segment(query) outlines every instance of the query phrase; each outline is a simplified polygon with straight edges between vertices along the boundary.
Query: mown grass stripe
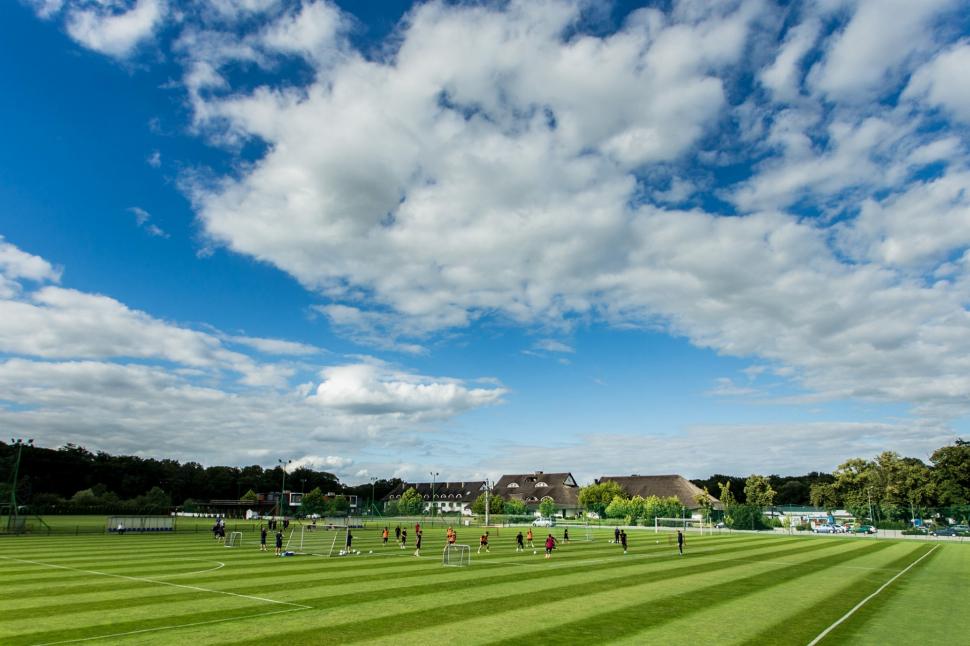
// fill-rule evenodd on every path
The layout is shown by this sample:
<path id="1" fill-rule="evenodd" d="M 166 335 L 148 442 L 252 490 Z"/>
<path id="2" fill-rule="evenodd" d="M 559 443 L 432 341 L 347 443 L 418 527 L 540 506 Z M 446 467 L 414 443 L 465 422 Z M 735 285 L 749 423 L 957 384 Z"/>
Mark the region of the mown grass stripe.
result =
<path id="1" fill-rule="evenodd" d="M 692 593 L 675 595 L 645 604 L 599 614 L 594 617 L 586 617 L 582 620 L 562 623 L 557 628 L 581 641 L 608 641 L 625 637 L 672 621 L 704 609 L 762 591 L 805 576 L 814 571 L 796 565 L 784 567 L 779 571 L 772 572 L 770 578 L 760 574 L 710 586 Z M 837 553 L 819 560 L 822 565 L 837 565 L 886 548 L 888 544 L 871 544 L 848 552 Z M 518 636 L 514 642 L 499 639 L 492 644 L 529 643 L 542 638 L 542 632 L 535 632 Z M 640 621 L 630 621 L 630 614 L 640 617 Z M 711 566 L 719 569 L 728 563 L 718 563 Z"/>
<path id="2" fill-rule="evenodd" d="M 431 613 L 425 608 L 383 616 L 378 623 L 373 619 L 332 624 L 334 635 L 321 635 L 314 631 L 290 631 L 279 637 L 301 643 L 311 641 L 316 644 L 354 643 L 389 633 L 402 633 L 419 626 L 439 626 L 496 613 L 549 604 L 576 597 L 643 584 L 645 574 L 641 572 L 591 583 L 582 580 L 582 571 L 573 571 L 565 575 L 576 579 L 574 583 L 567 585 L 561 584 L 542 589 L 541 594 L 534 587 L 526 592 L 510 593 L 502 592 L 501 596 L 485 600 L 478 598 L 457 603 L 436 603 L 430 606 L 435 611 Z M 697 576 L 713 570 L 742 570 L 745 565 L 726 562 L 718 564 L 690 564 L 664 571 L 650 571 L 651 583 L 682 577 Z M 424 594 L 436 593 L 435 599 L 453 594 L 450 590 L 438 588 Z M 521 591 L 521 583 L 531 571 L 522 573 L 521 581 L 515 582 Z M 563 570 L 553 570 L 548 576 L 562 576 Z M 543 641 L 539 635 L 528 635 L 532 641 Z M 421 590 L 415 590 L 414 594 L 403 597 L 411 601 Z M 325 604 L 321 603 L 317 607 L 334 608 L 329 601 Z M 829 548 L 833 545 L 819 544 L 816 549 Z M 885 546 L 873 545 L 869 550 L 876 551 Z M 259 641 L 246 640 L 241 644 L 255 644 Z M 357 604 L 375 600 L 356 600 Z"/>

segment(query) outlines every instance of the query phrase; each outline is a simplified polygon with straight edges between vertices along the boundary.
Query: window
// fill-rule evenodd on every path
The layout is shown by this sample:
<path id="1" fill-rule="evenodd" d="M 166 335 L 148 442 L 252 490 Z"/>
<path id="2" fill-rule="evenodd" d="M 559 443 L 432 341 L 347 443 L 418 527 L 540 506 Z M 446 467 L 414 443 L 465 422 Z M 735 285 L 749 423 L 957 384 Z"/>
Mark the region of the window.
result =
<path id="1" fill-rule="evenodd" d="M 535 487 L 546 487 L 548 486 L 547 483 L 543 482 L 537 482 L 535 485 Z"/>
<path id="2" fill-rule="evenodd" d="M 529 477 L 524 481 L 527 483 L 532 483 L 536 482 L 537 478 L 533 477 Z"/>
<path id="3" fill-rule="evenodd" d="M 507 488 L 518 488 L 519 486 L 517 483 L 513 482 L 512 482 L 507 485 Z"/>

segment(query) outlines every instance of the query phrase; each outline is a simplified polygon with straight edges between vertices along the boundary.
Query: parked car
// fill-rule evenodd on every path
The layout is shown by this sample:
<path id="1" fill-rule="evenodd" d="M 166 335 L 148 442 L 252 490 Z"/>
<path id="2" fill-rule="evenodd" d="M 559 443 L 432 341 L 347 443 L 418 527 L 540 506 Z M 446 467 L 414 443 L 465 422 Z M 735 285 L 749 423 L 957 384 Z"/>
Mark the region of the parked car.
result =
<path id="1" fill-rule="evenodd" d="M 817 525 L 813 530 L 815 534 L 824 533 L 836 534 L 838 531 L 834 525 L 829 525 Z"/>
<path id="2" fill-rule="evenodd" d="M 552 527 L 556 526 L 556 520 L 553 518 L 541 518 L 533 521 L 532 525 L 538 527 Z"/>
<path id="3" fill-rule="evenodd" d="M 935 537 L 944 536 L 958 536 L 962 532 L 957 531 L 953 526 L 948 528 L 944 528 L 936 529 L 930 532 L 931 535 Z"/>
<path id="4" fill-rule="evenodd" d="M 970 533 L 970 526 L 963 524 L 958 524 L 956 525 L 952 525 L 950 528 L 960 533 Z"/>
<path id="5" fill-rule="evenodd" d="M 868 525 L 859 525 L 853 527 L 852 532 L 855 533 L 876 534 L 878 530 L 874 526 Z"/>

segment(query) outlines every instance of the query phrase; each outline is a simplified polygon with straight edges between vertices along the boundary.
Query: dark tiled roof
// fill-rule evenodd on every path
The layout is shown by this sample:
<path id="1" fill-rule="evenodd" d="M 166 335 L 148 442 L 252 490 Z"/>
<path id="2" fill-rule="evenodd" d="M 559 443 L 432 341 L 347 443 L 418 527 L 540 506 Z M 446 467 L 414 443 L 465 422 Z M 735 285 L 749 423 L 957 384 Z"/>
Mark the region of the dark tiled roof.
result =
<path id="1" fill-rule="evenodd" d="M 638 496 L 645 498 L 655 496 L 662 498 L 669 497 L 677 497 L 685 507 L 695 508 L 699 507 L 693 495 L 704 494 L 703 490 L 679 475 L 635 476 L 605 476 L 595 481 L 599 484 L 607 481 L 611 481 L 617 484 L 631 497 Z M 710 498 L 712 503 L 721 503 L 712 494 Z"/>
<path id="2" fill-rule="evenodd" d="M 570 473 L 548 473 L 535 472 L 530 474 L 508 475 L 503 475 L 495 485 L 492 492 L 506 500 L 517 499 L 527 504 L 538 505 L 544 497 L 549 497 L 557 504 L 567 506 L 576 506 L 578 502 L 579 487 Z"/>
<path id="3" fill-rule="evenodd" d="M 434 499 L 468 502 L 474 502 L 482 492 L 485 481 L 468 481 L 466 482 L 439 482 L 434 484 Z M 425 500 L 431 501 L 432 493 L 432 483 L 401 483 L 381 499 L 383 501 L 398 500 L 406 490 L 413 488 Z"/>

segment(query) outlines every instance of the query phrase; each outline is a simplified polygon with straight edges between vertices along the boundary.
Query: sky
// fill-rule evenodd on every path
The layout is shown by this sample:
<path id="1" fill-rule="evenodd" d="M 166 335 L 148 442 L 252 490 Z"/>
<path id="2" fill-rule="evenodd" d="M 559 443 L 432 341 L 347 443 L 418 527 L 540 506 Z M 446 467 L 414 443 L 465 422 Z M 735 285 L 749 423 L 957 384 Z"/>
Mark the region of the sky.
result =
<path id="1" fill-rule="evenodd" d="M 967 433 L 970 398 L 970 6 L 955 0 L 679 1 L 340 2 L 312 0 L 22 0 L 0 4 L 0 432 L 47 447 L 73 443 L 95 450 L 213 464 L 274 466 L 281 460 L 332 472 L 351 484 L 378 478 L 465 480 L 534 471 L 570 471 L 582 484 L 609 475 L 680 473 L 686 477 L 830 471 L 847 459 L 891 450 L 919 458 Z"/>

